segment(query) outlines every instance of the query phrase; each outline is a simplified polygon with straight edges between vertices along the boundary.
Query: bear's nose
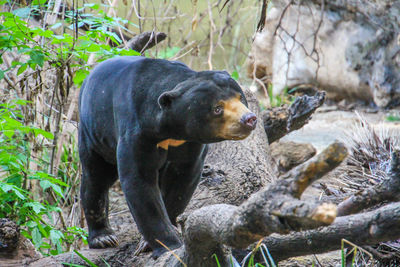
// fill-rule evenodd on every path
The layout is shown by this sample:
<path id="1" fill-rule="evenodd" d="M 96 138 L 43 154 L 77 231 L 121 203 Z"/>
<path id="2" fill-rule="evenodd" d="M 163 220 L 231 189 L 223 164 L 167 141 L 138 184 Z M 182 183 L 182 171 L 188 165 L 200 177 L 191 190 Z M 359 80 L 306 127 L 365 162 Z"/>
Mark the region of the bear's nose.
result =
<path id="1" fill-rule="evenodd" d="M 240 120 L 241 123 L 253 130 L 255 129 L 257 122 L 257 118 L 255 114 L 253 113 L 245 113 Z"/>

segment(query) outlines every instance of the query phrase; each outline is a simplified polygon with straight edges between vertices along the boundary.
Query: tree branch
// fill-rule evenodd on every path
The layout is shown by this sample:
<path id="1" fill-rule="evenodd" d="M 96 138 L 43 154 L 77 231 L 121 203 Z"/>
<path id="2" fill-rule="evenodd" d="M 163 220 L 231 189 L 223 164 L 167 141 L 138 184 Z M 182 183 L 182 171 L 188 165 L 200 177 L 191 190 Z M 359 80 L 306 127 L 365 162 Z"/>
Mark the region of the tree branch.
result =
<path id="1" fill-rule="evenodd" d="M 392 154 L 391 167 L 388 177 L 389 178 L 374 186 L 361 191 L 349 197 L 339 204 L 337 210 L 338 216 L 332 225 L 316 230 L 294 233 L 284 236 L 272 236 L 265 238 L 263 242 L 265 243 L 276 261 L 278 261 L 297 256 L 308 255 L 312 253 L 321 253 L 341 248 L 341 239 L 345 238 L 360 246 L 371 245 L 381 242 L 400 238 L 400 203 L 397 202 L 369 212 L 358 214 L 354 214 L 360 211 L 386 201 L 399 201 L 400 179 L 400 151 L 394 151 Z M 287 174 L 289 176 L 293 177 L 293 175 Z"/>
<path id="2" fill-rule="evenodd" d="M 286 233 L 292 230 L 309 229 L 332 223 L 336 215 L 336 206 L 329 204 L 322 204 L 302 201 L 297 199 L 304 191 L 307 186 L 340 164 L 347 154 L 346 148 L 340 143 L 334 143 L 313 159 L 292 170 L 290 178 L 280 180 L 261 191 L 254 194 L 244 203 L 238 207 L 224 204 L 205 207 L 197 210 L 190 214 L 185 223 L 184 233 L 185 247 L 185 262 L 190 266 L 211 266 L 214 260 L 211 255 L 216 254 L 221 265 L 229 266 L 229 254 L 223 244 L 236 248 L 244 248 L 251 244 L 272 233 Z"/>
<path id="3" fill-rule="evenodd" d="M 315 110 L 322 105 L 325 99 L 325 92 L 318 92 L 313 96 L 309 96 L 305 95 L 300 97 L 297 97 L 295 101 L 291 104 L 289 108 L 281 107 L 269 109 L 262 112 L 262 117 L 264 124 L 264 128 L 268 138 L 270 144 L 278 140 L 290 132 L 299 129 L 305 125 L 310 119 Z"/>
<path id="4" fill-rule="evenodd" d="M 144 51 L 153 47 L 159 43 L 166 39 L 167 35 L 165 33 L 161 32 L 155 32 L 151 31 L 153 32 L 144 32 L 138 35 L 137 35 L 130 40 L 128 42 L 126 48 L 130 49 L 143 53 Z"/>
<path id="5" fill-rule="evenodd" d="M 400 238 L 400 203 L 397 202 L 369 212 L 341 217 L 337 217 L 332 225 L 318 229 L 307 231 L 294 233 L 290 235 L 282 236 L 276 235 L 265 238 L 263 242 L 268 248 L 275 261 L 280 261 L 292 257 L 311 254 L 312 253 L 316 254 L 330 251 L 340 249 L 341 245 L 341 240 L 344 238 L 349 240 L 358 245 L 372 245 L 381 242 Z"/>

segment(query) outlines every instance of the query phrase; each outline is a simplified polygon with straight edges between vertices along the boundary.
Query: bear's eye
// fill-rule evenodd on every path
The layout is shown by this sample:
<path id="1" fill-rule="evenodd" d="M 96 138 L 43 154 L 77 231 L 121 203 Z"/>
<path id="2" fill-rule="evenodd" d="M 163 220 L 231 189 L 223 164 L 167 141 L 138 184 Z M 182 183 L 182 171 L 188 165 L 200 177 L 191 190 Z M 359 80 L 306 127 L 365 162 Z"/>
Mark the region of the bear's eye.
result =
<path id="1" fill-rule="evenodd" d="M 222 114 L 223 110 L 223 107 L 219 105 L 217 106 L 215 106 L 213 111 L 215 115 L 219 115 Z"/>

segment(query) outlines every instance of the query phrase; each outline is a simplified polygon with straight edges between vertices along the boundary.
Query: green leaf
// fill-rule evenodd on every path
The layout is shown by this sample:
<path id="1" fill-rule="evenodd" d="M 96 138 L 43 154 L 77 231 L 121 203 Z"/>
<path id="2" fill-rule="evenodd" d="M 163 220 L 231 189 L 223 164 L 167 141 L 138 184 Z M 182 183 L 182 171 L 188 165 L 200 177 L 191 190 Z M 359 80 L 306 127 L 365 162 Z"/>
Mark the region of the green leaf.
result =
<path id="1" fill-rule="evenodd" d="M 40 247 L 40 246 L 42 242 L 42 236 L 38 228 L 33 228 L 32 233 L 32 240 L 36 248 Z"/>
<path id="2" fill-rule="evenodd" d="M 37 225 L 38 224 L 34 221 L 29 221 L 24 225 L 30 228 L 36 227 Z"/>
<path id="3" fill-rule="evenodd" d="M 17 16 L 21 18 L 25 18 L 29 17 L 31 10 L 31 8 L 29 7 L 24 7 L 26 8 L 21 8 L 13 10 L 12 13 Z"/>
<path id="4" fill-rule="evenodd" d="M 18 69 L 17 74 L 18 75 L 19 75 L 25 71 L 27 69 L 28 65 L 29 64 L 22 64 L 24 65 L 20 65 L 22 66 Z"/>
<path id="5" fill-rule="evenodd" d="M 76 250 L 73 251 L 88 264 L 92 267 L 98 267 L 98 266 L 83 255 L 79 252 Z"/>
<path id="6" fill-rule="evenodd" d="M 234 80 L 238 81 L 239 77 L 239 75 L 238 70 L 237 72 L 236 70 L 232 72 L 231 76 Z"/>
<path id="7" fill-rule="evenodd" d="M 387 121 L 392 122 L 398 122 L 400 121 L 400 117 L 395 115 L 388 115 L 386 118 Z"/>
<path id="8" fill-rule="evenodd" d="M 33 130 L 35 134 L 35 136 L 39 135 L 39 134 L 46 138 L 51 140 L 54 139 L 54 135 L 51 133 L 39 128 L 33 128 Z"/>
<path id="9" fill-rule="evenodd" d="M 61 231 L 52 229 L 51 231 L 50 229 L 50 239 L 53 244 L 55 244 L 59 243 L 60 239 L 63 239 L 64 237 L 63 233 Z"/>
<path id="10" fill-rule="evenodd" d="M 32 101 L 22 100 L 24 99 L 19 99 L 15 101 L 15 104 L 20 105 L 25 105 L 29 103 L 32 103 Z"/>
<path id="11" fill-rule="evenodd" d="M 40 182 L 40 186 L 44 189 L 42 190 L 45 190 L 51 187 L 54 191 L 55 193 L 61 197 L 63 197 L 63 195 L 62 190 L 60 186 L 53 183 L 47 180 L 43 180 Z"/>
<path id="12" fill-rule="evenodd" d="M 61 208 L 54 206 L 48 206 L 47 209 L 47 211 L 62 212 Z"/>
<path id="13" fill-rule="evenodd" d="M 15 132 L 14 130 L 5 130 L 1 132 L 7 137 L 11 139 L 13 136 Z"/>
<path id="14" fill-rule="evenodd" d="M 45 208 L 41 203 L 37 202 L 29 202 L 24 204 L 25 207 L 31 207 L 36 214 L 38 214 L 43 210 L 45 210 Z"/>
<path id="15" fill-rule="evenodd" d="M 13 191 L 13 186 L 8 184 L 1 184 L 0 187 L 5 193 L 8 193 L 9 191 Z"/>
<path id="16" fill-rule="evenodd" d="M 4 71 L 0 69 L 0 80 L 4 78 Z"/>
<path id="17" fill-rule="evenodd" d="M 27 198 L 16 188 L 15 187 L 13 191 L 21 200 L 25 200 Z"/>
<path id="18" fill-rule="evenodd" d="M 51 187 L 52 183 L 50 181 L 46 180 L 42 180 L 41 182 L 40 180 L 40 185 L 44 191 L 47 189 Z"/>
<path id="19" fill-rule="evenodd" d="M 68 187 L 70 186 L 66 183 L 60 180 L 55 178 L 49 174 L 44 172 L 38 172 L 40 171 L 36 172 L 34 176 L 29 177 L 29 179 L 37 179 L 44 180 L 44 179 L 49 181 L 55 184 L 57 184 L 63 186 Z"/>
<path id="20" fill-rule="evenodd" d="M 35 63 L 40 66 L 43 67 L 44 61 L 44 55 L 41 51 L 35 50 L 34 50 L 30 52 L 30 57 L 33 63 Z"/>
<path id="21" fill-rule="evenodd" d="M 83 7 L 88 7 L 95 10 L 99 9 L 100 5 L 98 4 L 92 3 L 88 3 L 83 5 L 85 6 Z"/>
<path id="22" fill-rule="evenodd" d="M 33 0 L 32 3 L 32 5 L 44 5 L 45 4 L 47 0 Z"/>
<path id="23" fill-rule="evenodd" d="M 119 51 L 119 54 L 122 56 L 139 56 L 142 55 L 138 52 L 134 50 L 129 50 L 123 49 Z"/>
<path id="24" fill-rule="evenodd" d="M 89 73 L 89 71 L 85 69 L 79 69 L 75 74 L 74 79 L 73 77 L 73 81 L 77 86 L 81 86 L 81 85 Z"/>
<path id="25" fill-rule="evenodd" d="M 12 65 L 11 63 L 12 67 L 14 67 L 18 65 L 22 65 L 22 63 L 18 61 L 12 61 Z"/>
<path id="26" fill-rule="evenodd" d="M 53 184 L 51 184 L 51 186 L 55 193 L 61 197 L 64 198 L 62 190 L 60 186 Z"/>

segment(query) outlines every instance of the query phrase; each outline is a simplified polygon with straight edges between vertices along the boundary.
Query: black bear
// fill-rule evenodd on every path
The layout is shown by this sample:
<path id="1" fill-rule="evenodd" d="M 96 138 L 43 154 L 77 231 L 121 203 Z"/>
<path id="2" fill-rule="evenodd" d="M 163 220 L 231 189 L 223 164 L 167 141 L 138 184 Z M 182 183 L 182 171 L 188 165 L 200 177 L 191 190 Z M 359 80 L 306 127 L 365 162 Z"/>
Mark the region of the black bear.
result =
<path id="1" fill-rule="evenodd" d="M 207 151 L 207 144 L 224 140 L 238 140 L 246 138 L 256 126 L 256 117 L 247 107 L 247 103 L 241 88 L 225 71 L 206 71 L 196 72 L 182 63 L 158 59 L 124 56 L 107 60 L 97 66 L 85 80 L 81 89 L 79 104 L 80 117 L 79 132 L 79 152 L 82 165 L 81 199 L 89 230 L 89 248 L 101 248 L 117 246 L 118 242 L 109 224 L 108 215 L 108 190 L 119 177 L 128 205 L 140 232 L 153 250 L 153 255 L 157 256 L 165 251 L 156 239 L 172 249 L 181 246 L 181 241 L 174 228 L 177 216 L 184 211 L 199 181 Z"/>

